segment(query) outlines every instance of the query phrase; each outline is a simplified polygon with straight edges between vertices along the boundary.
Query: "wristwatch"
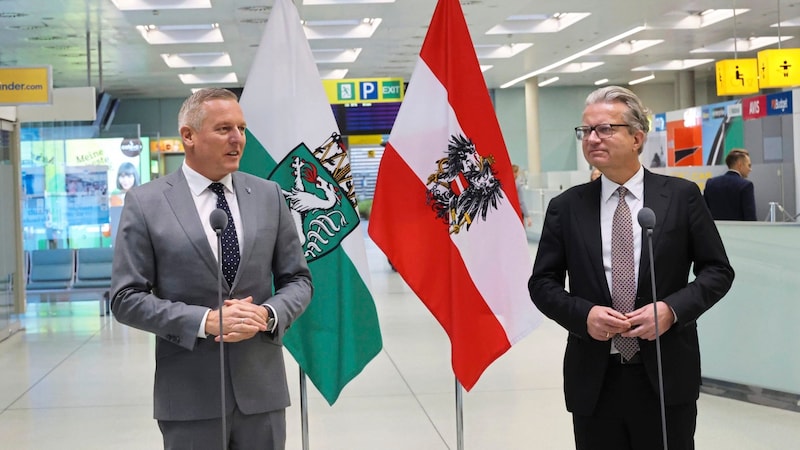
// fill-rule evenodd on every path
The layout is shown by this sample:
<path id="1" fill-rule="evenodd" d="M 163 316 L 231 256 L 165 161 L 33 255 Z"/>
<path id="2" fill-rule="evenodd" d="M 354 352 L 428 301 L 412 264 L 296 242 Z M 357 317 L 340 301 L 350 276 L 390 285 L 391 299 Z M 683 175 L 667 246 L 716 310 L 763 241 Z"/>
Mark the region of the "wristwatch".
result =
<path id="1" fill-rule="evenodd" d="M 264 306 L 267 311 L 268 317 L 266 325 L 266 331 L 270 333 L 274 331 L 276 323 L 276 319 L 272 316 L 272 312 L 270 308 L 266 306 Z"/>

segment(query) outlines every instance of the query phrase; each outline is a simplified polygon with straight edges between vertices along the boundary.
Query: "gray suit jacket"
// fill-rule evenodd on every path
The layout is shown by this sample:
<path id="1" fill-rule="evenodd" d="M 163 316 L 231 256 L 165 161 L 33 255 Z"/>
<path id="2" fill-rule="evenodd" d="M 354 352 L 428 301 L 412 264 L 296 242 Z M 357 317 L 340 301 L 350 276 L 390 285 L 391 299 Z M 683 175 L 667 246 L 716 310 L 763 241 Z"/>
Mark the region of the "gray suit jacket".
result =
<path id="1" fill-rule="evenodd" d="M 119 322 L 156 334 L 156 361 L 154 395 L 154 417 L 159 420 L 198 420 L 221 417 L 219 343 L 211 339 L 196 338 L 205 311 L 218 305 L 217 263 L 203 229 L 209 219 L 199 217 L 187 182 L 181 169 L 173 173 L 138 187 L 127 193 L 115 244 L 111 293 L 113 314 Z M 283 357 L 282 340 L 285 331 L 309 304 L 312 292 L 311 278 L 299 241 L 294 223 L 279 186 L 273 182 L 236 171 L 232 176 L 243 224 L 237 231 L 244 232 L 241 261 L 232 287 L 223 279 L 223 298 L 244 298 L 252 295 L 256 304 L 269 303 L 277 313 L 279 328 L 272 334 L 260 333 L 250 340 L 226 344 L 226 405 L 229 413 L 236 404 L 244 414 L 260 413 L 284 408 L 290 404 Z"/>

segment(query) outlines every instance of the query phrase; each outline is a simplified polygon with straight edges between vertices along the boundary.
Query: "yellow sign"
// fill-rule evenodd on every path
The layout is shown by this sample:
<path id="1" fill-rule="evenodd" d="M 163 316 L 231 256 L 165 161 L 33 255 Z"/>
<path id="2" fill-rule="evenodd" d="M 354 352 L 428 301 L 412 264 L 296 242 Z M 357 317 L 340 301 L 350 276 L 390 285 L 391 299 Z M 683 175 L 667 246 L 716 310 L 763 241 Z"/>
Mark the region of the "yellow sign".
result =
<path id="1" fill-rule="evenodd" d="M 741 95 L 750 94 L 759 92 L 758 75 L 758 66 L 756 57 L 745 59 L 721 60 L 716 63 L 716 84 L 718 96 Z"/>
<path id="2" fill-rule="evenodd" d="M 48 104 L 52 103 L 52 66 L 41 66 L 39 67 L 6 67 L 0 68 L 0 105 Z"/>
<path id="3" fill-rule="evenodd" d="M 779 88 L 790 87 L 800 85 L 800 49 L 794 48 L 792 49 L 775 49 L 765 50 L 758 52 L 759 84 L 761 89 L 770 88 Z"/>
<path id="4" fill-rule="evenodd" d="M 330 103 L 335 104 L 360 103 L 397 102 L 402 101 L 404 94 L 404 83 L 402 78 L 359 78 L 356 79 L 323 80 L 323 84 Z"/>

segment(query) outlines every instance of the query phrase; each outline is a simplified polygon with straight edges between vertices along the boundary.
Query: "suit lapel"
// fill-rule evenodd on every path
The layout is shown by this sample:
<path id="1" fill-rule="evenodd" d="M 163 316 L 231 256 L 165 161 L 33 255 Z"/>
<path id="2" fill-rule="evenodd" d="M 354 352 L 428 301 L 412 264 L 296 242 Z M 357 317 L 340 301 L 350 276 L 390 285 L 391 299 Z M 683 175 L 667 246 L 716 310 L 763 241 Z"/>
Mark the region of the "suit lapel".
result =
<path id="1" fill-rule="evenodd" d="M 654 212 L 656 219 L 656 224 L 653 230 L 653 245 L 654 253 L 659 243 L 671 198 L 670 191 L 666 187 L 667 178 L 654 175 L 651 171 L 644 170 L 644 206 L 650 208 Z M 650 263 L 648 237 L 646 231 L 642 229 L 641 254 L 640 261 L 638 286 L 649 285 L 649 279 Z"/>
<path id="2" fill-rule="evenodd" d="M 203 222 L 199 216 L 187 182 L 183 174 L 182 170 L 177 170 L 168 176 L 168 183 L 170 187 L 165 190 L 164 194 L 174 213 L 178 222 L 201 259 L 210 270 L 215 274 L 217 273 L 217 263 L 209 244 L 203 226 Z"/>
<path id="3" fill-rule="evenodd" d="M 601 285 L 608 294 L 605 298 L 610 305 L 610 292 L 606 278 L 602 258 L 602 240 L 600 222 L 601 182 L 597 180 L 587 185 L 586 189 L 579 193 L 579 203 L 578 207 L 575 211 L 575 218 L 579 232 L 579 236 L 582 240 L 585 247 L 596 279 L 600 280 Z"/>
<path id="4" fill-rule="evenodd" d="M 248 260 L 251 256 L 256 240 L 256 234 L 258 219 L 258 211 L 263 210 L 266 205 L 257 205 L 253 193 L 253 187 L 247 183 L 247 179 L 241 172 L 235 172 L 232 174 L 233 180 L 233 186 L 235 191 L 242 223 L 237 229 L 240 233 L 243 232 L 241 255 L 240 268 L 246 266 Z"/>

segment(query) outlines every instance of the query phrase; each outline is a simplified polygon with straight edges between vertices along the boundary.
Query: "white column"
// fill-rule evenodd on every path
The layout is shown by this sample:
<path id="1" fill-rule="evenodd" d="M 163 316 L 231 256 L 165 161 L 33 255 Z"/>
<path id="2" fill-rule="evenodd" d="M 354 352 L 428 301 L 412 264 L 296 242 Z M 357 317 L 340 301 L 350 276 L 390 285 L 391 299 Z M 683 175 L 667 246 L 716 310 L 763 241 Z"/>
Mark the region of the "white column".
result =
<path id="1" fill-rule="evenodd" d="M 525 81 L 525 104 L 526 122 L 528 171 L 529 179 L 538 179 L 541 172 L 541 163 L 539 121 L 538 77 L 532 77 Z"/>

